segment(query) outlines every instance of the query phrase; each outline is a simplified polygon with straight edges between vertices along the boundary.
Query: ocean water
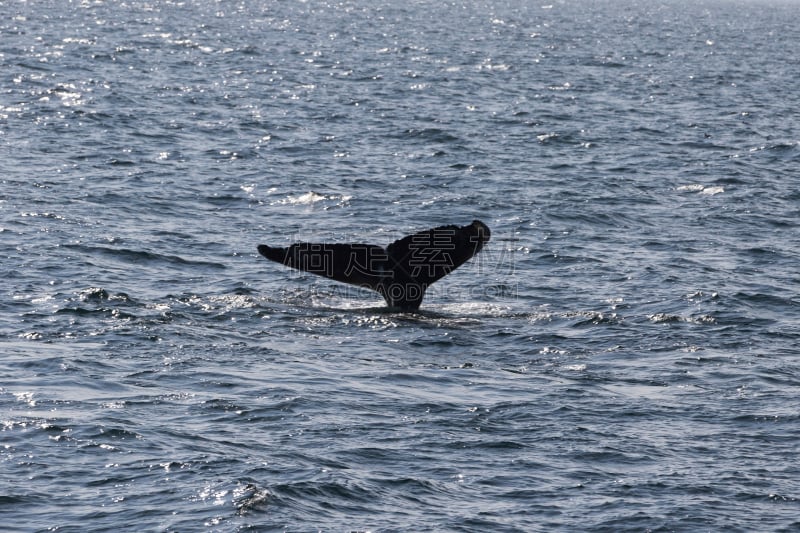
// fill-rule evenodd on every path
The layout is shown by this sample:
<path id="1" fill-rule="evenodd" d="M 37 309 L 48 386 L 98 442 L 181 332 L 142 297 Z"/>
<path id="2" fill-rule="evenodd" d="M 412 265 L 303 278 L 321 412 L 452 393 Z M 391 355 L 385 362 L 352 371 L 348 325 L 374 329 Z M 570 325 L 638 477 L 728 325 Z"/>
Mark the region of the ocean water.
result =
<path id="1" fill-rule="evenodd" d="M 796 531 L 800 528 L 800 176 L 800 3 L 780 0 L 606 1 L 579 0 L 434 2 L 342 1 L 76 1 L 0 1 L 0 529 L 8 531 Z M 492 227 L 492 240 L 481 254 L 430 289 L 419 313 L 389 313 L 378 295 L 284 268 L 258 257 L 256 244 L 286 245 L 296 241 L 389 243 L 410 233 L 442 224 L 467 224 L 477 217 Z"/>

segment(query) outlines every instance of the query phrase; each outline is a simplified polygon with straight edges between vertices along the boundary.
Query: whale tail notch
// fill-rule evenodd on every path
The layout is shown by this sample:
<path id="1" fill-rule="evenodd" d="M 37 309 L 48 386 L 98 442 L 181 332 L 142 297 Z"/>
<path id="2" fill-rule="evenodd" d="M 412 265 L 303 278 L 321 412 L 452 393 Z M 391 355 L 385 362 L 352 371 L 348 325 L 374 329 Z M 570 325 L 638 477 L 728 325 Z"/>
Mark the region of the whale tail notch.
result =
<path id="1" fill-rule="evenodd" d="M 407 236 L 392 243 L 385 248 L 368 244 L 331 244 L 297 243 L 285 248 L 258 245 L 258 252 L 266 258 L 292 268 L 318 275 L 341 282 L 369 288 L 380 293 L 390 307 L 405 310 L 416 310 L 421 303 L 428 286 L 450 273 L 478 253 L 490 237 L 490 229 L 483 223 L 475 219 L 471 224 L 464 226 L 449 225 L 437 227 Z"/>

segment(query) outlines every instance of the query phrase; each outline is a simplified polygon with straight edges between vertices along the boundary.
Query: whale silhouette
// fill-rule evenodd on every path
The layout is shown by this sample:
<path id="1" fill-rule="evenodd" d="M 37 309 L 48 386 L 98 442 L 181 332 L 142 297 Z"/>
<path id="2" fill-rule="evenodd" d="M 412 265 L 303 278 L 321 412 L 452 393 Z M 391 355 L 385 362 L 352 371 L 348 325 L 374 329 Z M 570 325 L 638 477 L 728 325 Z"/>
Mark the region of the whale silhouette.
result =
<path id="1" fill-rule="evenodd" d="M 384 247 L 368 244 L 339 244 L 295 243 L 286 248 L 272 247 L 263 244 L 258 246 L 259 253 L 268 259 L 296 269 L 338 281 L 371 289 L 381 294 L 390 308 L 406 311 L 418 309 L 429 286 L 454 270 L 479 252 L 490 237 L 490 230 L 482 221 L 476 220 L 467 226 L 447 225 L 434 228 L 409 235 Z"/>

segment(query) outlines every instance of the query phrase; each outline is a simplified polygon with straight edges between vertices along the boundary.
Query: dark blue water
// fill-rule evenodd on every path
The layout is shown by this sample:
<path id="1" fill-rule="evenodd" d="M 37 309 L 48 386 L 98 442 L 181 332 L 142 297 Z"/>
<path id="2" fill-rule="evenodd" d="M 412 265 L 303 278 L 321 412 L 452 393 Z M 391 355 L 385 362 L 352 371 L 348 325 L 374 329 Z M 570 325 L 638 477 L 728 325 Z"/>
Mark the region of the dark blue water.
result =
<path id="1" fill-rule="evenodd" d="M 0 2 L 0 522 L 4 531 L 796 531 L 800 526 L 800 191 L 800 4 L 780 0 L 477 2 L 73 2 Z M 477 217 L 492 227 L 492 241 L 477 258 L 431 288 L 419 313 L 387 313 L 380 296 L 286 269 L 258 257 L 256 244 L 284 245 L 296 241 L 389 243 L 409 233 L 442 224 L 467 224 Z"/>

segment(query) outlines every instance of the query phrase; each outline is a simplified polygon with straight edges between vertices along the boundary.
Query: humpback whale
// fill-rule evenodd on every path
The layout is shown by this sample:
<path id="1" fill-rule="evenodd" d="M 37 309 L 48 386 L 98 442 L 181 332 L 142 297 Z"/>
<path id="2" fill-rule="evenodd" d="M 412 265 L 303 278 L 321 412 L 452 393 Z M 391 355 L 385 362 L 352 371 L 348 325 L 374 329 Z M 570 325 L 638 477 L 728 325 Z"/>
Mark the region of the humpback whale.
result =
<path id="1" fill-rule="evenodd" d="M 429 286 L 454 270 L 479 252 L 490 237 L 490 230 L 482 221 L 476 220 L 467 226 L 447 225 L 418 232 L 400 239 L 385 247 L 369 244 L 340 244 L 295 243 L 286 248 L 258 245 L 258 252 L 268 259 L 299 270 L 308 272 L 341 282 L 371 289 L 381 294 L 390 308 L 406 311 L 412 311 L 418 309 Z"/>

